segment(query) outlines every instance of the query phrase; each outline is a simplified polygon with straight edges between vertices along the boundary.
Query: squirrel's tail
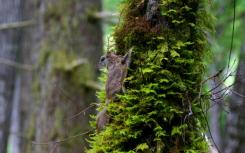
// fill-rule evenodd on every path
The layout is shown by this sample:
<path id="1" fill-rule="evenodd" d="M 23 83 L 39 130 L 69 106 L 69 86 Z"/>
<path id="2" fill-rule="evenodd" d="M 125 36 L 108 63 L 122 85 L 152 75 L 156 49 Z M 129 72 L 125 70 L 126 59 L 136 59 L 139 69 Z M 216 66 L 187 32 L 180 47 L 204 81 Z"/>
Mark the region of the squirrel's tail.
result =
<path id="1" fill-rule="evenodd" d="M 105 108 L 100 112 L 99 113 L 97 116 L 96 122 L 96 126 L 97 132 L 99 132 L 104 129 L 104 128 L 109 121 L 109 118 L 107 114 L 107 109 Z"/>

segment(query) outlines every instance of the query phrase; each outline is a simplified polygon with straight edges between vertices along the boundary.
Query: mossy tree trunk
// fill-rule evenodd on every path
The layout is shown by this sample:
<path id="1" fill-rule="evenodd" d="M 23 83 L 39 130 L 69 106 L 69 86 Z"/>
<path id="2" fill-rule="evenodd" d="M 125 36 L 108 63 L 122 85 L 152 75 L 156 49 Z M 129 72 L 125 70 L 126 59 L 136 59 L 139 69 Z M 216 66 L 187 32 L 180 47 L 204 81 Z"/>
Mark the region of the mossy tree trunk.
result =
<path id="1" fill-rule="evenodd" d="M 32 64 L 34 66 L 39 65 L 32 73 L 23 73 L 22 99 L 21 102 L 23 107 L 21 108 L 22 122 L 22 131 L 25 138 L 22 142 L 22 152 L 29 152 L 42 153 L 46 152 L 63 153 L 72 153 L 83 152 L 87 145 L 85 139 L 86 135 L 74 137 L 60 143 L 55 142 L 90 130 L 89 121 L 89 114 L 95 111 L 91 109 L 73 118 L 72 117 L 96 101 L 95 92 L 97 88 L 96 80 L 97 70 L 97 62 L 102 53 L 102 28 L 99 20 L 91 18 L 89 14 L 101 10 L 101 0 L 37 0 L 39 1 L 26 0 L 24 5 L 25 19 L 35 21 L 34 25 L 25 29 L 23 34 L 22 55 L 22 60 L 28 64 Z M 34 140 L 37 144 L 34 144 L 28 140 Z M 44 145 L 39 144 L 39 143 L 48 142 Z M 30 96 L 31 92 L 33 96 Z"/>
<path id="2" fill-rule="evenodd" d="M 43 17 L 44 15 L 44 1 L 40 0 L 36 1 L 30 0 L 24 0 L 21 8 L 23 15 L 23 21 L 33 21 L 35 24 L 22 29 L 21 41 L 21 45 L 20 62 L 29 65 L 33 66 L 33 70 L 29 71 L 21 70 L 20 73 L 21 80 L 20 99 L 20 113 L 19 111 L 20 119 L 20 133 L 22 134 L 20 148 L 20 152 L 30 153 L 34 152 L 35 145 L 32 144 L 32 141 L 35 141 L 35 134 L 37 127 L 36 128 L 37 111 L 39 110 L 39 106 L 37 102 L 36 96 L 39 94 L 37 88 L 39 82 L 38 81 L 37 71 L 35 70 L 38 63 L 41 50 L 40 49 L 42 45 L 42 40 L 45 38 Z"/>
<path id="3" fill-rule="evenodd" d="M 116 27 L 114 35 L 115 43 L 115 49 L 117 53 L 123 55 L 133 46 L 132 59 L 127 78 L 125 84 L 126 92 L 118 96 L 119 100 L 110 104 L 108 110 L 110 118 L 110 122 L 102 132 L 98 133 L 91 137 L 91 148 L 87 153 L 118 152 L 116 153 L 131 152 L 177 153 L 180 152 L 208 152 L 208 147 L 204 135 L 205 131 L 204 126 L 204 120 L 201 105 L 205 104 L 205 97 L 201 92 L 203 74 L 205 69 L 203 61 L 209 50 L 205 32 L 212 28 L 211 21 L 211 17 L 208 13 L 206 1 L 202 0 L 187 0 L 183 1 L 179 0 L 125 0 L 123 4 L 122 15 L 122 22 Z M 99 95 L 102 102 L 105 101 L 105 91 L 101 91 Z"/>
<path id="4" fill-rule="evenodd" d="M 39 111 L 37 116 L 35 140 L 38 142 L 57 141 L 90 130 L 88 123 L 91 110 L 75 118 L 71 119 L 71 117 L 87 107 L 95 101 L 94 92 L 95 94 L 96 63 L 102 50 L 102 35 L 100 22 L 97 20 L 90 20 L 87 13 L 99 11 L 101 8 L 101 4 L 99 0 L 94 1 L 88 0 L 78 1 L 80 0 L 63 0 L 61 1 L 56 0 L 52 1 L 44 1 L 45 9 L 44 19 L 45 37 L 43 44 L 40 62 L 39 85 Z M 72 153 L 82 152 L 86 146 L 84 136 L 83 136 L 57 144 L 50 144 L 46 146 L 36 145 L 35 152 L 40 153 L 52 151 L 57 153 L 60 152 Z"/>

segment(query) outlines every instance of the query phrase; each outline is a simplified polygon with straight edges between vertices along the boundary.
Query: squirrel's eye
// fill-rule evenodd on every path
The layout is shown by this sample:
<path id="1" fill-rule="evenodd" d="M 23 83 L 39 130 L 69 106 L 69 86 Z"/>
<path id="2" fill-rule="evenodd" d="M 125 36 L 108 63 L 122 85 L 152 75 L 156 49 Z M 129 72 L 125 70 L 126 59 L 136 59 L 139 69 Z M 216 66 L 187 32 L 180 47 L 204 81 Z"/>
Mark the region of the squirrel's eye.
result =
<path id="1" fill-rule="evenodd" d="M 105 57 L 101 57 L 100 61 L 103 62 L 105 59 Z"/>

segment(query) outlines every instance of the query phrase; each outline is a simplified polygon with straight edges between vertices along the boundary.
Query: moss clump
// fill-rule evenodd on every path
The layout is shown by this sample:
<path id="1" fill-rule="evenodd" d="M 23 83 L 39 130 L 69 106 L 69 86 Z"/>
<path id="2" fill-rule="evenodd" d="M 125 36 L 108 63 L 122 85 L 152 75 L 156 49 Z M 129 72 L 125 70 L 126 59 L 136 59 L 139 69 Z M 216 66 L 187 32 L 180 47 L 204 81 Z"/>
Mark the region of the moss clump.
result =
<path id="1" fill-rule="evenodd" d="M 204 67 L 203 60 L 209 51 L 208 45 L 205 33 L 211 26 L 208 22 L 209 17 L 206 7 L 206 1 L 202 0 L 187 0 L 183 1 L 177 0 L 159 0 L 158 3 L 157 15 L 154 21 L 146 19 L 147 1 L 137 0 L 125 0 L 123 10 L 123 21 L 116 29 L 114 35 L 118 54 L 125 54 L 129 48 L 134 47 L 132 60 L 126 83 L 127 92 L 119 96 L 120 102 L 110 103 L 108 111 L 111 117 L 111 121 L 104 131 L 92 135 L 90 140 L 91 148 L 87 153 L 106 153 L 110 152 L 119 153 L 133 153 L 137 152 L 152 153 L 175 153 L 184 152 L 189 153 L 197 152 L 195 153 L 207 152 L 207 144 L 203 136 L 204 130 L 204 122 L 201 108 L 199 104 L 206 101 L 204 97 L 199 97 L 200 86 L 204 72 Z"/>

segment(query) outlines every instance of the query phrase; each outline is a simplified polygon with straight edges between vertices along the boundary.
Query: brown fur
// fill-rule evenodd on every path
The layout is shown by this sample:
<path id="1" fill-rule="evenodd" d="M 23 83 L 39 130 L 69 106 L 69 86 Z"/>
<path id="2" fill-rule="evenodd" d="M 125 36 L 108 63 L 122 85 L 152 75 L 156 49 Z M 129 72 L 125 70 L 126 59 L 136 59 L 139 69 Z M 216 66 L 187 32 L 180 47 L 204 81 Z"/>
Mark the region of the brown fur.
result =
<path id="1" fill-rule="evenodd" d="M 131 51 L 129 53 L 124 56 L 118 55 L 114 54 L 116 53 L 109 52 L 104 56 L 102 56 L 100 62 L 102 65 L 106 65 L 106 66 L 108 70 L 108 76 L 107 78 L 105 90 L 106 90 L 106 105 L 107 105 L 112 101 L 114 100 L 116 95 L 124 90 L 123 83 L 124 85 L 124 79 L 126 78 L 127 74 L 127 70 L 129 66 Z M 97 130 L 98 132 L 102 130 L 109 121 L 109 118 L 106 112 L 107 112 L 106 106 L 102 111 L 98 113 L 97 118 Z"/>
<path id="2" fill-rule="evenodd" d="M 98 113 L 96 123 L 96 128 L 98 132 L 102 130 L 106 124 L 107 123 L 109 122 L 109 118 L 106 112 L 107 111 L 105 107 L 101 112 Z"/>

